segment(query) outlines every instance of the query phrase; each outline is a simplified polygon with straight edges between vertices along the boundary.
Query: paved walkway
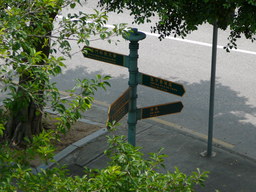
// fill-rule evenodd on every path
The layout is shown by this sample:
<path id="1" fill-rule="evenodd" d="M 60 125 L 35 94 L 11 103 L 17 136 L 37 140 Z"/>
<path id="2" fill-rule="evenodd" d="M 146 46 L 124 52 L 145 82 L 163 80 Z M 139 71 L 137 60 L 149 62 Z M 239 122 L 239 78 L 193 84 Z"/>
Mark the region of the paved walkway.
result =
<path id="1" fill-rule="evenodd" d="M 200 153 L 206 150 L 206 142 L 198 138 L 169 127 L 150 120 L 138 121 L 137 128 L 137 146 L 143 147 L 143 153 L 157 152 L 162 146 L 165 150 L 163 152 L 169 156 L 165 163 L 167 170 L 172 170 L 176 166 L 180 168 L 180 170 L 188 174 L 199 168 L 203 171 L 210 171 L 209 179 L 207 179 L 205 188 L 201 188 L 197 191 L 213 192 L 217 189 L 223 192 L 256 192 L 256 160 L 249 159 L 224 148 L 214 147 L 212 148 L 217 154 L 216 156 L 211 158 L 201 157 Z M 68 163 L 72 175 L 81 175 L 83 172 L 83 166 L 87 166 L 91 168 L 102 168 L 106 166 L 108 159 L 103 155 L 103 151 L 107 148 L 106 138 L 105 135 L 110 133 L 106 133 L 106 134 L 99 136 L 83 146 L 79 147 L 63 159 L 61 162 Z M 102 123 L 106 120 L 106 109 L 97 107 L 84 116 L 85 118 Z M 122 134 L 127 135 L 126 120 L 124 119 L 120 127 L 115 134 Z"/>

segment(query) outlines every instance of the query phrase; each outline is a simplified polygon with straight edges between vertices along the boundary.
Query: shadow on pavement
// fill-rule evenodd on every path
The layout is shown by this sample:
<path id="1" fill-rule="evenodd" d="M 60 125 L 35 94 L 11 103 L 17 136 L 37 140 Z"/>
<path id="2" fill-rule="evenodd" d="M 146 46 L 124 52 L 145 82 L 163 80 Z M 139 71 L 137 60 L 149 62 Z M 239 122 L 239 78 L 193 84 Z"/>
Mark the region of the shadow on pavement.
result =
<path id="1" fill-rule="evenodd" d="M 241 97 L 238 93 L 232 90 L 227 86 L 224 86 L 217 82 L 216 86 L 215 95 L 214 137 L 228 143 L 234 145 L 234 151 L 256 159 L 256 152 L 254 148 L 256 144 L 255 136 L 256 124 L 256 107 L 248 105 L 246 97 Z M 185 87 L 186 91 L 185 95 L 181 97 L 166 93 L 139 85 L 138 88 L 138 107 L 144 107 L 178 101 L 183 101 L 184 108 L 181 113 L 172 115 L 167 115 L 160 118 L 178 125 L 207 135 L 208 129 L 209 94 L 210 85 L 209 81 L 202 81 L 198 83 L 179 82 Z M 110 104 L 116 99 L 128 88 L 128 78 L 121 75 L 110 80 L 111 86 L 107 91 L 99 90 L 96 94 L 94 99 Z M 74 78 L 94 78 L 96 74 L 103 74 L 103 71 L 97 71 L 88 73 L 86 67 L 78 67 L 71 70 L 67 70 L 64 74 L 53 79 L 61 90 L 64 90 L 72 87 L 74 83 Z M 170 77 L 169 80 L 175 81 L 176 77 Z"/>

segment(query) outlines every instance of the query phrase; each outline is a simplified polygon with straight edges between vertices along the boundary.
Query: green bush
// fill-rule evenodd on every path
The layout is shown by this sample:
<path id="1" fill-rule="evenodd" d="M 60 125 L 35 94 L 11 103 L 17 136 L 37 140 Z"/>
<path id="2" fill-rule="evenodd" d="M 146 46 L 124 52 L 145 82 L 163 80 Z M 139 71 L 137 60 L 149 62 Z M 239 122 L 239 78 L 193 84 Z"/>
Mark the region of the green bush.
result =
<path id="1" fill-rule="evenodd" d="M 17 150 L 9 148 L 7 144 L 0 147 L 0 191 L 9 192 L 21 191 L 26 192 L 34 191 L 39 192 L 66 192 L 70 191 L 75 192 L 89 191 L 112 192 L 124 192 L 128 191 L 149 192 L 158 191 L 156 192 L 172 191 L 185 192 L 195 191 L 194 186 L 199 185 L 203 186 L 203 182 L 207 176 L 206 172 L 202 173 L 198 170 L 189 176 L 181 172 L 176 168 L 174 172 L 170 172 L 162 173 L 158 171 L 163 166 L 165 155 L 161 154 L 161 150 L 157 153 L 153 153 L 149 154 L 149 158 L 145 161 L 139 147 L 134 147 L 126 142 L 124 136 L 108 137 L 109 143 L 109 147 L 105 153 L 110 159 L 109 165 L 103 169 L 93 169 L 85 168 L 85 173 L 83 177 L 76 176 L 72 177 L 68 175 L 67 169 L 63 167 L 57 167 L 52 169 L 42 170 L 40 173 L 34 174 L 29 166 L 28 161 L 33 158 L 36 154 L 47 157 L 52 157 L 48 154 L 53 154 L 51 150 L 38 150 L 37 145 L 42 145 L 42 142 L 38 142 L 38 139 L 34 139 L 35 144 L 31 145 L 31 148 Z M 39 136 L 40 140 L 46 138 L 45 134 L 44 136 Z"/>

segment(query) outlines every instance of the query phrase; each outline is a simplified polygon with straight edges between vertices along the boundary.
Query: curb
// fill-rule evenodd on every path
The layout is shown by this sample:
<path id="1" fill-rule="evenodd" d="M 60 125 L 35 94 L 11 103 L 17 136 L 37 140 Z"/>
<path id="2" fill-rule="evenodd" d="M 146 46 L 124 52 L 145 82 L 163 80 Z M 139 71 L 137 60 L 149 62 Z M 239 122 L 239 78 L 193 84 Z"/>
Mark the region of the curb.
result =
<path id="1" fill-rule="evenodd" d="M 75 142 L 64 149 L 58 153 L 53 157 L 53 161 L 47 164 L 44 164 L 46 163 L 40 165 L 35 168 L 33 168 L 32 172 L 37 173 L 41 172 L 43 170 L 50 168 L 63 159 L 71 153 L 77 149 L 83 146 L 93 140 L 102 135 L 106 134 L 108 131 L 108 129 L 107 128 L 103 128 Z M 102 126 L 103 124 L 86 119 L 79 119 L 78 122 L 89 123 L 87 124 Z M 50 110 L 44 110 L 47 112 L 53 114 L 57 114 L 57 113 Z"/>
<path id="2" fill-rule="evenodd" d="M 33 172 L 37 173 L 42 171 L 42 170 L 50 168 L 55 165 L 55 164 L 63 159 L 71 153 L 77 149 L 83 146 L 96 138 L 105 134 L 109 131 L 108 130 L 107 128 L 103 128 L 99 130 L 77 141 L 67 147 L 58 153 L 53 157 L 53 162 L 51 162 L 47 164 L 42 164 L 34 168 Z M 82 120 L 81 122 L 83 122 Z"/>

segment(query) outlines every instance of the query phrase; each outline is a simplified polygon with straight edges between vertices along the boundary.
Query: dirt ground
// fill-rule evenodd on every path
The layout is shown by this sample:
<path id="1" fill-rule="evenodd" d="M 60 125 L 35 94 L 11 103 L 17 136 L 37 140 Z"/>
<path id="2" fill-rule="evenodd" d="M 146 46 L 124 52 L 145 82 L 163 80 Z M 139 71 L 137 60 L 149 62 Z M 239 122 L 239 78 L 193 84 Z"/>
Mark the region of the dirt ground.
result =
<path id="1" fill-rule="evenodd" d="M 58 152 L 62 150 L 71 144 L 85 137 L 102 128 L 102 127 L 81 122 L 77 122 L 77 123 L 73 125 L 71 129 L 67 134 L 62 136 L 60 140 L 61 141 L 56 144 L 57 149 L 57 153 Z"/>
<path id="2" fill-rule="evenodd" d="M 62 150 L 70 145 L 75 142 L 85 137 L 102 128 L 103 128 L 103 126 L 99 126 L 86 123 L 78 121 L 79 122 L 76 122 L 66 134 L 61 136 L 60 141 L 60 142 L 55 143 L 55 147 L 57 148 L 56 153 Z M 45 123 L 47 128 L 50 129 L 54 129 L 57 121 L 56 121 L 55 117 L 58 117 L 55 115 L 51 115 L 46 119 L 43 121 L 47 123 Z"/>

